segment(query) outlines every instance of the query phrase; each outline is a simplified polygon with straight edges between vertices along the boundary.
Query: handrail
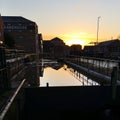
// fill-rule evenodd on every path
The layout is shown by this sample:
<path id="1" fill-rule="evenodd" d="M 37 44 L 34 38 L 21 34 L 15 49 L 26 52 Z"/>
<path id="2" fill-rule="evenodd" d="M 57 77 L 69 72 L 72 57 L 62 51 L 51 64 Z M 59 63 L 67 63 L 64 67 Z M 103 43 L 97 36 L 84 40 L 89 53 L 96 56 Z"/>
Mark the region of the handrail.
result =
<path id="1" fill-rule="evenodd" d="M 85 67 L 85 66 L 91 69 L 95 70 L 96 68 L 96 71 L 109 76 L 111 75 L 112 68 L 115 66 L 120 66 L 120 61 L 118 60 L 114 60 L 99 58 L 89 57 L 77 56 L 75 57 L 70 58 L 68 57 L 64 58 L 65 60 L 70 61 L 73 63 L 80 65 Z"/>
<path id="2" fill-rule="evenodd" d="M 17 95 L 24 83 L 25 83 L 26 79 L 23 79 L 19 86 L 12 97 L 11 98 L 8 102 L 8 103 L 1 114 L 0 115 L 0 120 L 3 120 L 6 114 L 10 107 Z"/>

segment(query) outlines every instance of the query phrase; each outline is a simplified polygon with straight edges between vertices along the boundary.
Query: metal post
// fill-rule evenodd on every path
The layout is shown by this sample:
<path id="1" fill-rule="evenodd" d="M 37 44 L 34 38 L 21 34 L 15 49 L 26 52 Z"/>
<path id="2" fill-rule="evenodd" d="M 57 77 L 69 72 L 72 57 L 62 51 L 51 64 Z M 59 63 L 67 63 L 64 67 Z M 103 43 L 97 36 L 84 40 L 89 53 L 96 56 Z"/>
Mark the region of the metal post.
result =
<path id="1" fill-rule="evenodd" d="M 49 87 L 49 83 L 47 81 L 46 86 Z"/>
<path id="2" fill-rule="evenodd" d="M 36 85 L 39 86 L 40 85 L 39 76 L 39 49 L 38 38 L 38 34 L 36 34 Z"/>
<path id="3" fill-rule="evenodd" d="M 117 75 L 117 67 L 113 67 L 113 70 L 111 74 L 111 79 L 112 93 L 112 100 L 114 101 L 116 98 L 116 89 Z"/>
<path id="4" fill-rule="evenodd" d="M 99 28 L 99 19 L 102 17 L 99 16 L 97 20 L 97 39 L 96 44 L 98 44 L 98 40 Z"/>

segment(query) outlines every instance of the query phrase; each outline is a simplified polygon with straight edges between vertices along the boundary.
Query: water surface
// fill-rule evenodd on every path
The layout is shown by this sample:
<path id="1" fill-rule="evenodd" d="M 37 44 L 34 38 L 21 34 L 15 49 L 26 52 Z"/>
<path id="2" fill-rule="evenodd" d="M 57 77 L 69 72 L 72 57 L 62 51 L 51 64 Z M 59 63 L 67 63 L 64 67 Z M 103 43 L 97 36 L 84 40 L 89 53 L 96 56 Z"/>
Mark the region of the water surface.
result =
<path id="1" fill-rule="evenodd" d="M 66 65 L 61 65 L 57 63 L 54 63 L 56 64 L 45 65 L 46 67 L 44 69 L 43 77 L 40 77 L 40 86 L 46 86 L 47 83 L 49 83 L 49 86 L 82 86 L 95 85 L 99 85 L 98 83 L 90 79 L 86 76 L 85 76 L 79 72 L 74 70 L 75 69 L 70 68 Z"/>

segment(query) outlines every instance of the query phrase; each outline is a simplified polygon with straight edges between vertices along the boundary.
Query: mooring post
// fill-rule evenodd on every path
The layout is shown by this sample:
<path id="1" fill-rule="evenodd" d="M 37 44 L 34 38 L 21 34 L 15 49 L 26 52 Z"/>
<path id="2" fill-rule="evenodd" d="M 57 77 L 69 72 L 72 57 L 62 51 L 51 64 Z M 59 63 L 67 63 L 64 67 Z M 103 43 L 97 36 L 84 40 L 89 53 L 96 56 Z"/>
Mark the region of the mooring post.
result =
<path id="1" fill-rule="evenodd" d="M 47 81 L 46 86 L 49 87 L 49 83 Z"/>
<path id="2" fill-rule="evenodd" d="M 117 75 L 117 67 L 113 67 L 113 70 L 111 74 L 111 79 L 112 93 L 112 100 L 114 101 L 116 98 L 116 89 Z"/>

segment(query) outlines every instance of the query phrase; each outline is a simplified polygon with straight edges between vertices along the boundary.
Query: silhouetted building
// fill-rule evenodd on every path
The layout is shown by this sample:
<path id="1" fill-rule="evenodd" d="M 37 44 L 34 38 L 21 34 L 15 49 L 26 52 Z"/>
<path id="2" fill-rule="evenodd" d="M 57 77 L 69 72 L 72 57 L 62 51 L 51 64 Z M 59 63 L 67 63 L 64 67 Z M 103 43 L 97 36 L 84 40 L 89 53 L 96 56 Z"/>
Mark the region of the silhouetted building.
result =
<path id="1" fill-rule="evenodd" d="M 78 44 L 73 44 L 70 48 L 70 54 L 73 55 L 80 55 L 82 50 L 82 46 Z"/>
<path id="2" fill-rule="evenodd" d="M 53 50 L 54 54 L 55 59 L 56 58 L 60 58 L 66 56 L 68 53 L 68 49 L 64 42 L 62 41 L 64 40 L 59 39 L 61 38 L 56 37 L 52 39 L 51 42 L 52 43 L 54 47 L 54 52 Z"/>
<path id="3" fill-rule="evenodd" d="M 38 27 L 36 23 L 23 17 L 19 16 L 2 16 L 2 17 L 4 24 L 4 29 L 5 33 L 9 35 L 15 42 L 15 47 L 18 49 L 23 50 L 28 53 L 35 53 L 36 51 L 36 42 L 38 39 Z"/>
<path id="4" fill-rule="evenodd" d="M 84 46 L 83 53 L 84 56 L 94 56 L 94 48 L 96 47 L 92 46 Z"/>
<path id="5" fill-rule="evenodd" d="M 50 40 L 44 41 L 43 42 L 43 50 L 44 56 L 46 56 L 50 58 L 60 58 L 65 56 L 69 54 L 69 47 L 65 45 L 66 44 L 62 41 L 64 40 L 59 39 L 61 38 L 56 37 Z"/>
<path id="6" fill-rule="evenodd" d="M 95 48 L 97 53 L 95 53 L 99 56 L 110 58 L 118 58 L 120 55 L 120 40 L 118 39 L 113 39 L 115 40 L 110 40 L 102 42 L 95 46 Z"/>
<path id="7" fill-rule="evenodd" d="M 43 58 L 53 58 L 53 45 L 52 45 L 50 40 L 43 40 Z"/>
<path id="8" fill-rule="evenodd" d="M 4 39 L 4 32 L 3 21 L 1 15 L 0 16 L 0 44 L 2 44 Z"/>
<path id="9" fill-rule="evenodd" d="M 42 34 L 38 34 L 38 41 L 39 53 L 39 57 L 42 58 L 43 52 L 43 41 Z"/>
<path id="10" fill-rule="evenodd" d="M 6 88 L 8 88 L 9 85 L 7 75 L 7 71 L 6 62 L 5 49 L 4 47 L 0 46 L 0 89 L 3 88 L 1 89 Z"/>

